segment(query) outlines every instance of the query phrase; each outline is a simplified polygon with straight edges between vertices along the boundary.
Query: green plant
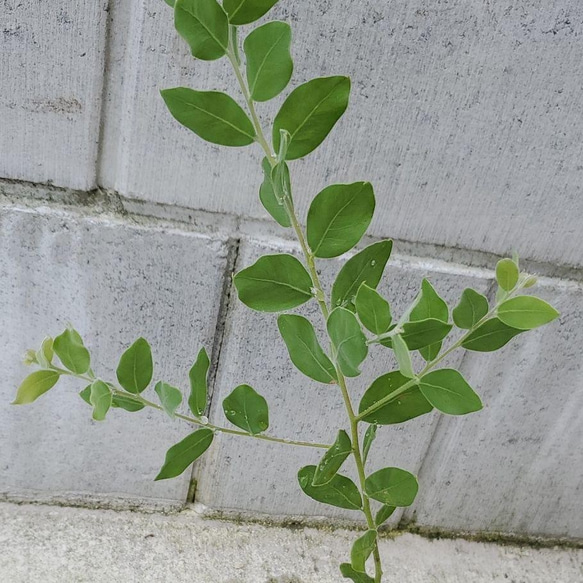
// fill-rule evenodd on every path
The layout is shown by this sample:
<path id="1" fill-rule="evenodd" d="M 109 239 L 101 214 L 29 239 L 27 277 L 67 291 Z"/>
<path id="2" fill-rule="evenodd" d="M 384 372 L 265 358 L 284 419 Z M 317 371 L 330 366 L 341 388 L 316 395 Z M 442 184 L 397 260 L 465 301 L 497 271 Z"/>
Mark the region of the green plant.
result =
<path id="1" fill-rule="evenodd" d="M 207 378 L 210 362 L 203 347 L 190 370 L 189 416 L 179 412 L 183 399 L 182 391 L 160 380 L 154 387 L 158 403 L 143 397 L 154 376 L 150 345 L 141 337 L 122 354 L 117 370 L 117 384 L 97 377 L 91 367 L 91 357 L 79 334 L 71 327 L 55 338 L 46 338 L 39 349 L 27 353 L 27 363 L 40 366 L 21 383 L 14 404 L 30 403 L 56 385 L 62 375 L 74 376 L 88 385 L 79 394 L 93 409 L 93 419 L 103 420 L 111 407 L 135 412 L 149 406 L 200 427 L 170 449 L 156 480 L 177 477 L 209 448 L 217 432 L 325 450 L 319 464 L 298 470 L 299 487 L 309 496 L 323 503 L 363 512 L 368 529 L 353 545 L 349 561 L 339 566 L 343 576 L 357 583 L 382 581 L 382 567 L 377 542 L 378 530 L 397 508 L 412 504 L 419 488 L 416 477 L 404 469 L 388 467 L 367 475 L 365 465 L 379 426 L 401 423 L 435 410 L 451 415 L 463 415 L 482 409 L 481 400 L 457 369 L 436 367 L 457 348 L 483 352 L 498 350 L 519 334 L 554 320 L 559 312 L 540 299 L 520 293 L 537 282 L 534 277 L 520 272 L 517 258 L 500 260 L 496 268 L 498 291 L 492 306 L 482 294 L 467 288 L 452 312 L 428 280 L 424 280 L 417 298 L 399 319 L 394 319 L 389 302 L 376 291 L 393 248 L 390 240 L 373 243 L 350 257 L 341 268 L 328 296 L 321 283 L 315 260 L 338 257 L 352 250 L 362 239 L 372 219 L 376 200 L 370 183 L 335 184 L 324 189 L 312 200 L 304 230 L 295 212 L 288 162 L 308 155 L 321 144 L 348 107 L 350 79 L 340 76 L 313 79 L 291 91 L 273 121 L 271 144 L 266 137 L 254 104 L 272 99 L 284 91 L 292 75 L 291 30 L 285 22 L 270 22 L 253 30 L 242 43 L 247 65 L 243 75 L 237 28 L 260 19 L 278 0 L 224 0 L 222 6 L 213 0 L 165 0 L 174 7 L 176 29 L 187 42 L 194 57 L 208 61 L 226 57 L 231 64 L 248 112 L 226 93 L 177 88 L 161 91 L 168 109 L 179 122 L 207 141 L 227 146 L 260 145 L 264 178 L 258 194 L 263 205 L 280 227 L 293 230 L 299 242 L 304 262 L 289 254 L 266 255 L 234 276 L 238 298 L 251 309 L 264 312 L 286 312 L 314 299 L 319 304 L 329 338 L 329 349 L 323 348 L 310 320 L 300 315 L 281 313 L 276 321 L 294 366 L 314 381 L 337 386 L 344 400 L 350 431 L 339 430 L 333 444 L 294 441 L 267 435 L 269 418 L 267 401 L 247 384 L 239 385 L 223 402 L 224 415 L 236 429 L 211 424 L 205 416 L 208 406 Z M 348 386 L 348 378 L 356 378 L 373 342 L 392 350 L 398 366 L 372 382 L 356 410 Z M 352 456 L 358 475 L 358 483 L 339 473 L 347 459 Z M 426 364 L 416 371 L 410 354 L 418 350 Z M 462 332 L 445 349 L 444 342 L 455 327 Z M 367 563 L 373 568 L 374 576 L 367 574 Z"/>

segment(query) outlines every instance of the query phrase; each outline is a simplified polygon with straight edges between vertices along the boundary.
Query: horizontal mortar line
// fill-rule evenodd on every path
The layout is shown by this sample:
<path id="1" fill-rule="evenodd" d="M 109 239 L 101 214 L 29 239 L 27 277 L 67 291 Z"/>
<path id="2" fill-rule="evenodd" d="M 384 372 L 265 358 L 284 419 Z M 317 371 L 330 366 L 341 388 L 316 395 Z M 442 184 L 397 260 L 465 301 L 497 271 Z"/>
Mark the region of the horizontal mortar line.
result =
<path id="1" fill-rule="evenodd" d="M 23 206 L 27 209 L 46 208 L 80 213 L 83 217 L 103 216 L 147 227 L 171 228 L 180 232 L 189 232 L 207 236 L 229 239 L 240 237 L 260 244 L 287 247 L 291 252 L 300 248 L 295 240 L 270 220 L 202 209 L 198 209 L 128 197 L 111 190 L 98 188 L 91 191 L 83 191 L 30 182 L 0 178 L 0 205 L 18 207 Z M 395 239 L 395 250 L 391 260 L 446 273 L 489 278 L 494 278 L 494 267 L 500 256 L 492 252 L 399 239 Z M 568 288 L 580 289 L 583 282 L 583 266 L 558 265 L 552 262 L 521 258 L 521 262 L 527 271 L 541 276 L 541 282 Z M 387 236 L 377 235 L 365 237 L 359 246 L 381 240 Z"/>

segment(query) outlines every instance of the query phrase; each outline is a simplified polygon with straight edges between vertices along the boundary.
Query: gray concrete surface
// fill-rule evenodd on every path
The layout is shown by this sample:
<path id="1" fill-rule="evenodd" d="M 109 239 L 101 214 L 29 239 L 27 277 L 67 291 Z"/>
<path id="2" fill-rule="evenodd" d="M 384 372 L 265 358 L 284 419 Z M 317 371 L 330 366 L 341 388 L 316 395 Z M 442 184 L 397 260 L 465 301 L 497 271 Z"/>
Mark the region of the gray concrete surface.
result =
<path id="1" fill-rule="evenodd" d="M 351 544 L 358 534 L 347 530 L 292 529 L 254 524 L 238 524 L 202 519 L 192 510 L 171 516 L 38 506 L 0 504 L 0 580 L 7 583 L 150 583 L 166 581 L 178 583 L 341 583 L 337 565 L 348 558 Z M 583 576 L 583 550 L 547 548 L 540 549 L 456 540 L 429 540 L 410 533 L 382 540 L 381 549 L 388 580 L 410 583 L 579 583 Z"/>

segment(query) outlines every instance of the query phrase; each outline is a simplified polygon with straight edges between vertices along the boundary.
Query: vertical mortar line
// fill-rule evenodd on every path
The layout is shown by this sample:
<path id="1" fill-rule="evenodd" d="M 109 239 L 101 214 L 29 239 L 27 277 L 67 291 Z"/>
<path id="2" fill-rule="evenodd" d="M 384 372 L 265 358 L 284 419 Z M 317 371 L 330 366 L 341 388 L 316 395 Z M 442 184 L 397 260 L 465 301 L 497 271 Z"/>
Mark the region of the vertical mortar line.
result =
<path id="1" fill-rule="evenodd" d="M 236 269 L 242 240 L 238 237 L 229 238 L 227 242 L 228 249 L 221 290 L 221 294 L 216 322 L 216 328 L 210 353 L 210 365 L 208 377 L 208 389 L 207 406 L 204 413 L 209 416 L 215 391 L 215 385 L 218 373 L 223 345 L 225 338 L 226 325 L 231 309 L 231 305 L 233 289 L 232 278 Z M 191 477 L 190 486 L 187 497 L 186 503 L 194 503 L 196 495 L 196 480 L 197 464 L 195 463 L 192 470 Z"/>
<path id="2" fill-rule="evenodd" d="M 431 458 L 430 452 L 432 451 L 436 436 L 443 422 L 445 416 L 443 414 L 439 414 L 437 421 L 435 423 L 423 455 L 416 471 L 420 485 L 423 481 L 422 477 L 427 460 Z M 398 522 L 395 527 L 397 529 L 401 529 L 405 528 L 410 520 L 405 518 L 409 510 L 408 508 L 405 508 Z M 491 300 L 496 288 L 495 280 L 493 278 L 485 294 L 489 301 Z M 465 349 L 457 368 L 461 371 L 470 353 L 471 352 Z M 416 513 L 413 510 L 413 515 Z"/>

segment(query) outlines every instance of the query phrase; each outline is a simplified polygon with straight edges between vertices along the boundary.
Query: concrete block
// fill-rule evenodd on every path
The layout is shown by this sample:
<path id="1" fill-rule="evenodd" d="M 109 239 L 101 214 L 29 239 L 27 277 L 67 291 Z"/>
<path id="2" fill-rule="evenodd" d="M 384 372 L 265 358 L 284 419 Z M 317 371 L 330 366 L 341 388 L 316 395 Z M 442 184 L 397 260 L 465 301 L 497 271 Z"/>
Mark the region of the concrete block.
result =
<path id="1" fill-rule="evenodd" d="M 29 208 L 14 206 L 0 208 L 0 324 L 5 340 L 0 356 L 0 469 L 0 493 L 7 497 L 73 501 L 90 499 L 104 501 L 126 500 L 125 504 L 184 503 L 189 486 L 189 472 L 174 481 L 152 482 L 163 462 L 166 450 L 190 431 L 188 426 L 150 408 L 133 414 L 113 409 L 105 422 L 92 422 L 90 409 L 76 394 L 85 386 L 64 378 L 51 392 L 29 406 L 9 406 L 21 381 L 30 370 L 19 363 L 26 348 L 39 346 L 45 334 L 56 335 L 71 321 L 83 336 L 93 355 L 95 373 L 113 381 L 120 353 L 140 335 L 150 340 L 155 360 L 154 381 L 162 379 L 185 389 L 189 386 L 187 372 L 202 344 L 212 350 L 227 258 L 226 240 L 160 226 L 154 221 L 133 222 L 131 217 L 89 216 L 52 207 Z"/>

